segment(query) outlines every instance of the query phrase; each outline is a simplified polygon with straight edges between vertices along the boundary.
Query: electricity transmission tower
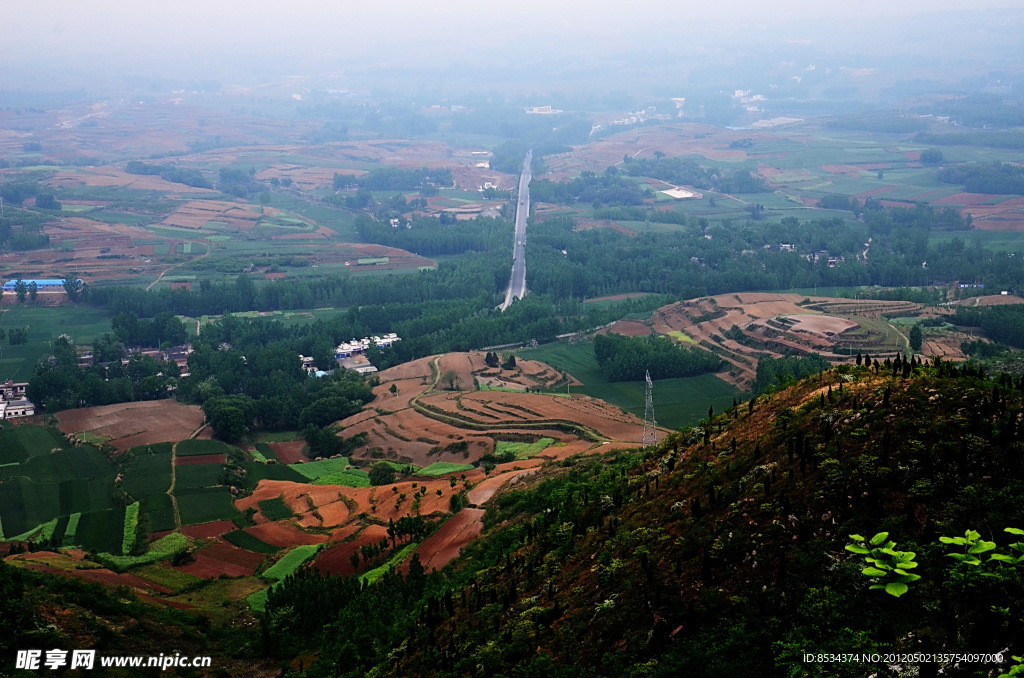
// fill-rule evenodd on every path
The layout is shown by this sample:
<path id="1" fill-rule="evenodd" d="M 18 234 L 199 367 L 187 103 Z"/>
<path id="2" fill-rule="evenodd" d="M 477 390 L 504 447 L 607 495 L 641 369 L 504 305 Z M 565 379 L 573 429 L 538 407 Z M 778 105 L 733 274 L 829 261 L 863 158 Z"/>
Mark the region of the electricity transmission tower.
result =
<path id="1" fill-rule="evenodd" d="M 646 371 L 646 387 L 645 410 L 642 447 L 646 448 L 657 444 L 657 432 L 654 414 L 653 399 L 653 384 L 648 371 Z"/>

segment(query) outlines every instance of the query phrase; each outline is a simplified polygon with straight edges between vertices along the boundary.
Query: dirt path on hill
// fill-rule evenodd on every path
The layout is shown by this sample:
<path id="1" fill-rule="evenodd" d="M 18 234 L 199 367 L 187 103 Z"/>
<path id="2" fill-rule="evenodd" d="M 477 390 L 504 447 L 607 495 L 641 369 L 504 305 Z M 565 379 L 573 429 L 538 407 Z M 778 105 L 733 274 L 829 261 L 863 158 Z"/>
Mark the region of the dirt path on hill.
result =
<path id="1" fill-rule="evenodd" d="M 155 285 L 170 271 L 185 264 L 201 260 L 209 255 L 212 249 L 212 246 L 210 242 L 201 240 L 189 240 L 188 242 L 204 245 L 206 250 L 204 254 L 195 259 L 190 259 L 173 265 L 163 270 L 155 280 L 146 287 L 146 291 L 148 291 Z"/>

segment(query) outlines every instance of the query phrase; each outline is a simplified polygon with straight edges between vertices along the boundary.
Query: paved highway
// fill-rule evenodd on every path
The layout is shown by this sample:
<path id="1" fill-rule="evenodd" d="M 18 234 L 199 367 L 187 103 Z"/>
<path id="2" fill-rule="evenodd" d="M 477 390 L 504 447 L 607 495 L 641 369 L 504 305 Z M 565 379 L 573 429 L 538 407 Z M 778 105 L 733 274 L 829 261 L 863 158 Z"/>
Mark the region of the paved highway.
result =
<path id="1" fill-rule="evenodd" d="M 527 219 L 530 211 L 529 185 L 532 177 L 531 169 L 532 153 L 532 148 L 525 157 L 522 173 L 520 177 L 518 192 L 518 200 L 515 217 L 515 229 L 513 243 L 513 262 L 509 284 L 507 288 L 504 302 L 498 307 L 502 310 L 506 310 L 516 299 L 524 298 L 527 292 L 525 277 L 526 272 L 525 253 Z"/>

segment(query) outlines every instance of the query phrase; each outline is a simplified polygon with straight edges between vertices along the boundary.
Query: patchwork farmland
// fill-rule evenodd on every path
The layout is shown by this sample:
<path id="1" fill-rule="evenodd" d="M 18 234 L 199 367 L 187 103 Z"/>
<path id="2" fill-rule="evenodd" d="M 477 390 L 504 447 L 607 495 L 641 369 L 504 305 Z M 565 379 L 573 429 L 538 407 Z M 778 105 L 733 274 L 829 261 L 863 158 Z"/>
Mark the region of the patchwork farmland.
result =
<path id="1" fill-rule="evenodd" d="M 906 345 L 906 338 L 885 321 L 885 317 L 916 314 L 922 306 L 911 302 L 844 299 L 768 293 L 738 293 L 683 301 L 657 309 L 648 324 L 652 331 L 669 337 L 678 342 L 712 351 L 728 364 L 728 370 L 717 375 L 732 384 L 747 388 L 754 380 L 758 358 L 788 355 L 819 355 L 836 363 L 849 361 L 855 353 L 877 354 L 894 351 Z"/>
<path id="2" fill-rule="evenodd" d="M 575 454 L 635 445 L 642 426 L 638 418 L 585 395 L 562 395 L 560 388 L 580 386 L 572 376 L 540 362 L 522 359 L 511 370 L 488 366 L 480 352 L 434 356 L 383 371 L 371 407 L 341 423 L 347 435 L 372 430 L 369 442 L 347 458 L 309 460 L 293 434 L 274 435 L 243 450 L 209 438 L 199 409 L 167 400 L 63 411 L 55 429 L 28 425 L 0 429 L 4 462 L 0 467 L 0 521 L 5 539 L 32 543 L 36 549 L 73 549 L 10 557 L 23 566 L 132 587 L 140 594 L 182 608 L 206 602 L 178 593 L 190 582 L 229 576 L 249 583 L 232 588 L 228 604 L 261 607 L 268 587 L 307 562 L 321 571 L 377 579 L 386 567 L 403 567 L 415 552 L 430 569 L 442 568 L 483 531 L 482 507 L 500 491 L 530 477 L 543 462 Z M 366 468 L 383 459 L 400 476 L 390 485 L 371 486 Z M 225 484 L 228 470 L 241 474 L 238 487 Z M 386 448 L 373 445 L 383 434 Z"/>

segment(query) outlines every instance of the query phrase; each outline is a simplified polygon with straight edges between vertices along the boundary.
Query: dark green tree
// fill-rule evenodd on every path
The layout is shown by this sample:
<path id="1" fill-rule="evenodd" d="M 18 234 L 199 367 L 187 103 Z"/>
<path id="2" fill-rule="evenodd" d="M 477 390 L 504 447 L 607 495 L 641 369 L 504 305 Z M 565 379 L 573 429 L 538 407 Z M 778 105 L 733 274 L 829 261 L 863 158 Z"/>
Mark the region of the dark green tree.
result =
<path id="1" fill-rule="evenodd" d="M 369 473 L 369 478 L 371 485 L 377 486 L 389 484 L 393 483 L 395 474 L 394 470 L 387 462 L 378 461 L 373 464 Z"/>
<path id="2" fill-rule="evenodd" d="M 327 338 L 321 338 L 314 343 L 312 347 L 311 356 L 316 367 L 320 370 L 327 372 L 333 371 L 338 368 L 338 364 L 335 358 L 336 349 L 333 343 Z"/>
<path id="3" fill-rule="evenodd" d="M 909 340 L 910 348 L 915 352 L 919 352 L 921 349 L 923 341 L 923 333 L 919 326 L 915 324 L 909 331 Z"/>
<path id="4" fill-rule="evenodd" d="M 73 302 L 78 301 L 84 286 L 84 282 L 72 274 L 65 276 L 62 282 L 68 297 Z"/>
<path id="5" fill-rule="evenodd" d="M 250 397 L 243 395 L 235 395 L 211 398 L 204 403 L 202 408 L 209 424 L 214 430 L 219 438 L 228 442 L 234 442 L 240 439 L 249 429 L 255 415 L 255 403 Z"/>

